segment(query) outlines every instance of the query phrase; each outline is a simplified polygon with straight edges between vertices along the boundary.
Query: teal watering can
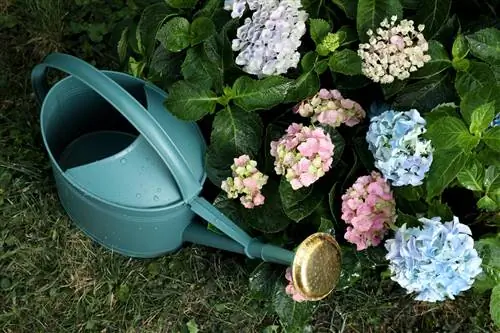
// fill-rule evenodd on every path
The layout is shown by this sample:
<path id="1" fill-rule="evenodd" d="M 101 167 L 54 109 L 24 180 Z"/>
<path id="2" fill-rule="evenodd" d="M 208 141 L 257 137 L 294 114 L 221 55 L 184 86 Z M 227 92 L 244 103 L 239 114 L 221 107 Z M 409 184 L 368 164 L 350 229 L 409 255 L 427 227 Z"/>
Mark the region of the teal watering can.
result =
<path id="1" fill-rule="evenodd" d="M 180 121 L 164 109 L 165 92 L 150 83 L 126 74 L 112 71 L 100 71 L 84 61 L 66 54 L 53 53 L 32 70 L 32 82 L 35 94 L 41 104 L 41 130 L 44 144 L 49 156 L 60 200 L 69 217 L 84 233 L 103 246 L 126 256 L 145 258 L 155 257 L 176 251 L 186 242 L 201 244 L 292 267 L 294 286 L 305 296 L 312 300 L 324 299 L 334 288 L 340 276 L 341 255 L 339 246 L 333 237 L 326 233 L 313 234 L 302 242 L 295 253 L 270 244 L 265 244 L 251 237 L 200 195 L 206 177 L 204 162 L 206 144 L 196 123 Z M 49 67 L 71 74 L 49 88 L 46 76 Z M 227 236 L 213 233 L 196 220 L 196 215 L 213 224 Z"/>

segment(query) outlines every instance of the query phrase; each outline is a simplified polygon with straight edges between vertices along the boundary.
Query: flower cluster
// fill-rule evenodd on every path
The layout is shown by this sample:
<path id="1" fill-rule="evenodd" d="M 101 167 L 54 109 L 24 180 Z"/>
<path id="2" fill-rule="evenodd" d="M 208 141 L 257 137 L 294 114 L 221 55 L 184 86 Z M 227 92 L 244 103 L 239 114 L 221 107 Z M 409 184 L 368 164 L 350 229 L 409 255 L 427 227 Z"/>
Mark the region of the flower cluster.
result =
<path id="1" fill-rule="evenodd" d="M 265 199 L 265 198 L 260 191 L 265 184 L 267 183 L 268 177 L 257 170 L 257 162 L 250 159 L 249 155 L 243 155 L 234 159 L 234 163 L 231 167 L 233 173 L 233 177 L 229 177 L 224 181 L 222 183 L 221 187 L 227 194 L 228 198 L 233 199 L 237 198 L 240 194 L 244 194 L 239 198 L 245 208 L 252 208 L 263 204 Z"/>
<path id="2" fill-rule="evenodd" d="M 493 120 L 490 125 L 490 127 L 493 127 L 500 126 L 500 113 L 498 113 Z"/>
<path id="3" fill-rule="evenodd" d="M 359 45 L 358 54 L 362 60 L 362 73 L 374 81 L 384 84 L 393 82 L 396 78 L 400 80 L 408 79 L 411 73 L 422 67 L 432 58 L 427 54 L 425 54 L 428 49 L 428 44 L 421 32 L 424 28 L 424 25 L 419 25 L 416 32 L 413 20 L 403 20 L 396 26 L 397 17 L 392 15 L 390 23 L 386 18 L 381 22 L 380 27 L 376 30 L 376 34 L 370 29 L 366 32 L 369 37 L 369 43 L 363 43 Z"/>
<path id="4" fill-rule="evenodd" d="M 416 300 L 433 302 L 445 300 L 447 298 L 454 299 L 455 295 L 470 288 L 475 278 L 481 271 L 481 261 L 474 247 L 474 241 L 469 227 L 459 222 L 458 218 L 454 216 L 453 221 L 442 223 L 438 216 L 431 219 L 422 218 L 418 220 L 423 223 L 423 228 L 407 228 L 404 224 L 396 233 L 394 239 L 387 240 L 385 245 L 388 251 L 386 257 L 390 262 L 389 266 L 393 279 L 409 292 L 418 292 Z"/>
<path id="5" fill-rule="evenodd" d="M 225 8 L 232 9 L 232 17 L 242 17 L 247 4 L 250 9 L 254 11 L 252 17 L 244 19 L 244 24 L 237 29 L 236 39 L 232 40 L 232 49 L 240 52 L 235 60 L 236 64 L 242 66 L 245 72 L 261 77 L 269 75 L 277 75 L 286 73 L 289 68 L 296 68 L 301 56 L 297 50 L 301 43 L 301 38 L 306 30 L 305 22 L 308 16 L 306 12 L 300 9 L 301 5 L 300 0 L 233 0 L 225 3 Z"/>
<path id="6" fill-rule="evenodd" d="M 375 165 L 382 173 L 385 178 L 392 181 L 392 185 L 397 186 L 411 185 L 416 186 L 420 185 L 431 165 L 433 149 L 430 140 L 422 139 L 422 135 L 426 130 L 426 121 L 422 118 L 417 110 L 411 109 L 410 111 L 400 112 L 389 110 L 384 112 L 378 116 L 372 118 L 366 138 L 368 143 L 369 148 L 375 159 Z"/>
<path id="7" fill-rule="evenodd" d="M 309 186 L 325 174 L 332 167 L 334 146 L 329 135 L 322 130 L 324 129 L 304 126 L 293 122 L 288 128 L 285 135 L 278 140 L 271 142 L 271 154 L 275 159 L 275 170 L 278 175 L 284 175 L 291 185 L 294 190 Z"/>
<path id="8" fill-rule="evenodd" d="M 357 103 L 349 99 L 343 98 L 341 94 L 338 90 L 333 90 L 321 89 L 316 95 L 309 99 L 302 102 L 294 108 L 294 112 L 299 114 L 304 117 L 311 117 L 312 123 L 317 122 L 334 127 L 338 127 L 343 123 L 350 127 L 351 127 L 359 123 L 366 115 L 362 107 Z"/>
<path id="9" fill-rule="evenodd" d="M 287 279 L 288 283 L 285 290 L 286 293 L 291 296 L 294 301 L 299 302 L 307 301 L 308 299 L 297 290 L 295 288 L 293 283 L 292 272 L 291 268 L 289 267 L 288 267 L 285 274 L 285 278 Z"/>
<path id="10" fill-rule="evenodd" d="M 379 245 L 390 226 L 394 224 L 396 218 L 395 201 L 389 185 L 381 175 L 377 172 L 372 172 L 371 175 L 359 177 L 353 185 L 346 192 L 342 197 L 342 218 L 349 226 L 344 236 L 346 240 L 357 245 L 357 250 L 360 251 L 365 249 L 370 246 L 375 246 Z"/>

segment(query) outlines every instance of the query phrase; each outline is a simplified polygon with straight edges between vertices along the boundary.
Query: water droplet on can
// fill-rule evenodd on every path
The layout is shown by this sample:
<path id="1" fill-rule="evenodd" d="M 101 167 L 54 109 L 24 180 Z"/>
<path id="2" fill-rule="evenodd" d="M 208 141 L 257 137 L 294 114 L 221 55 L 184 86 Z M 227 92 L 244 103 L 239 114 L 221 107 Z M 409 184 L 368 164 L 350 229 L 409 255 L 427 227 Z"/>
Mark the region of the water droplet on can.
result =
<path id="1" fill-rule="evenodd" d="M 122 158 L 120 161 L 121 164 L 125 164 L 127 162 L 126 158 Z"/>
<path id="2" fill-rule="evenodd" d="M 159 198 L 156 194 L 153 198 L 154 201 L 158 201 L 159 199 Z"/>

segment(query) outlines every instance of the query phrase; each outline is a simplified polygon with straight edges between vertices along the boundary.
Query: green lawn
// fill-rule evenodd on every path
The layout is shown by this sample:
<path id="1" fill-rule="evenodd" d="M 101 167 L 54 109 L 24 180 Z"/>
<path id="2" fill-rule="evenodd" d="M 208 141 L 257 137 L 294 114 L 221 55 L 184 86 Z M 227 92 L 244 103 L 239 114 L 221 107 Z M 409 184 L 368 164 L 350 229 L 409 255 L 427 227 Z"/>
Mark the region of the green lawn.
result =
<path id="1" fill-rule="evenodd" d="M 282 332 L 280 320 L 265 301 L 252 298 L 248 288 L 248 277 L 257 264 L 239 256 L 198 246 L 188 246 L 176 254 L 152 260 L 134 260 L 110 252 L 94 244 L 72 225 L 59 204 L 48 161 L 41 140 L 38 118 L 38 109 L 32 94 L 29 78 L 31 68 L 49 52 L 57 50 L 79 55 L 102 66 L 113 66 L 114 50 L 98 44 L 90 57 L 88 46 L 77 48 L 74 38 L 64 33 L 77 14 L 69 11 L 58 0 L 0 0 L 0 292 L 0 332 L 186 332 L 196 324 L 200 332 Z M 488 311 L 488 298 L 468 292 L 453 302 L 430 304 L 414 302 L 393 282 L 375 277 L 351 289 L 335 293 L 318 304 L 308 332 L 493 332 Z M 8 21 L 11 28 L 2 27 Z"/>

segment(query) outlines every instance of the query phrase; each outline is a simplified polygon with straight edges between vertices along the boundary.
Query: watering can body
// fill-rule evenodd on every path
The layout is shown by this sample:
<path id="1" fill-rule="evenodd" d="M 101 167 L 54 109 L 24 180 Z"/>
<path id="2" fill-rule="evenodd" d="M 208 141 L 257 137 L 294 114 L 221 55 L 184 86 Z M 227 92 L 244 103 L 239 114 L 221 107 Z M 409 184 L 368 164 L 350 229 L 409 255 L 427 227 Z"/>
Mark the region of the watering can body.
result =
<path id="1" fill-rule="evenodd" d="M 32 82 L 35 94 L 41 103 L 40 123 L 44 144 L 49 156 L 61 204 L 71 219 L 84 233 L 103 246 L 124 255 L 143 258 L 157 257 L 177 250 L 186 242 L 196 243 L 243 254 L 250 258 L 258 258 L 266 261 L 293 266 L 294 285 L 311 299 L 322 299 L 332 290 L 340 274 L 340 249 L 331 235 L 321 234 L 313 235 L 305 240 L 296 253 L 252 238 L 200 195 L 206 176 L 204 165 L 206 145 L 197 124 L 179 120 L 164 109 L 165 92 L 150 83 L 126 74 L 112 71 L 100 71 L 80 59 L 68 55 L 55 53 L 50 55 L 32 70 Z M 48 68 L 54 68 L 70 74 L 49 89 L 46 78 Z M 210 231 L 198 221 L 200 217 L 216 226 L 225 236 Z M 317 279 L 321 279 L 321 286 L 317 287 Z M 323 265 L 329 270 L 325 274 Z"/>

